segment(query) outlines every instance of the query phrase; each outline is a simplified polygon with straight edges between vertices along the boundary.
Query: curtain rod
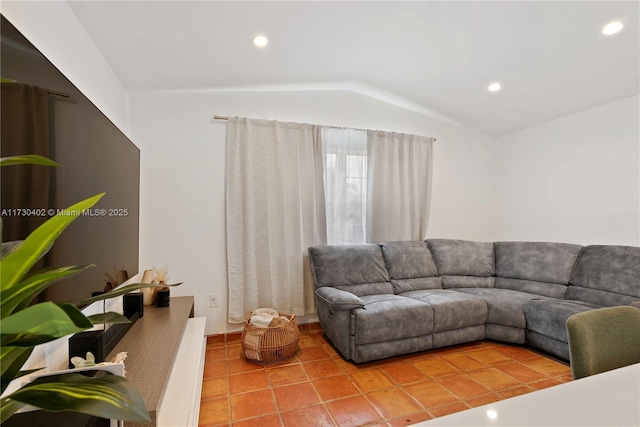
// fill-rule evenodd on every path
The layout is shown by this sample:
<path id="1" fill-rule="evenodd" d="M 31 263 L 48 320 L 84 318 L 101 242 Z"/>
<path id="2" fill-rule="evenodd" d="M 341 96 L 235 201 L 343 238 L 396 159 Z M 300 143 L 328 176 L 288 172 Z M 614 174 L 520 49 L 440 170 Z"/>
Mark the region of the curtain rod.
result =
<path id="1" fill-rule="evenodd" d="M 227 121 L 229 118 L 226 116 L 222 116 L 214 115 L 212 120 Z M 333 126 L 328 126 L 322 125 L 320 126 L 337 129 L 343 129 L 347 127 Z M 351 129 L 365 131 L 368 129 L 349 128 Z M 436 140 L 437 142 L 437 138 L 431 137 L 435 143 Z"/>
<path id="2" fill-rule="evenodd" d="M 56 91 L 48 90 L 48 95 L 52 96 L 56 96 L 61 97 L 68 98 L 71 96 L 67 93 L 61 92 Z M 3 79 L 3 83 L 18 83 L 16 80 L 8 79 Z"/>
<path id="3" fill-rule="evenodd" d="M 48 94 L 52 96 L 56 96 L 61 97 L 68 98 L 71 96 L 67 93 L 66 93 L 54 91 L 49 90 L 48 93 Z"/>

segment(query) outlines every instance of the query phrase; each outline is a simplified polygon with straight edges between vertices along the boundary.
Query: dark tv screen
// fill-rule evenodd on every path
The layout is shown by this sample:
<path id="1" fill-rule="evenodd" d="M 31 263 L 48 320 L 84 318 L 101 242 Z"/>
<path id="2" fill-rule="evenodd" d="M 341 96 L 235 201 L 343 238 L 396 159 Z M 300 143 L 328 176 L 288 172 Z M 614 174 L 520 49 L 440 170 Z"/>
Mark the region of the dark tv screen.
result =
<path id="1" fill-rule="evenodd" d="M 44 268 L 91 264 L 96 266 L 50 286 L 38 299 L 60 302 L 78 302 L 105 288 L 110 281 L 112 286 L 123 280 L 122 269 L 131 277 L 138 272 L 140 152 L 138 148 L 36 48 L 2 15 L 1 28 L 0 69 L 4 94 L 27 87 L 35 87 L 47 90 L 48 137 L 45 149 L 46 155 L 60 164 L 61 168 L 49 168 L 42 166 L 7 166 L 1 168 L 2 197 L 0 204 L 2 210 L 3 242 L 23 239 L 51 214 L 104 191 L 105 196 L 87 213 L 78 217 L 60 236 L 38 267 Z M 46 122 L 46 118 L 25 118 L 21 112 L 25 107 L 15 100 L 16 96 L 2 96 L 2 139 L 0 149 L 1 156 L 32 154 L 43 147 L 32 146 L 31 127 L 37 127 Z"/>

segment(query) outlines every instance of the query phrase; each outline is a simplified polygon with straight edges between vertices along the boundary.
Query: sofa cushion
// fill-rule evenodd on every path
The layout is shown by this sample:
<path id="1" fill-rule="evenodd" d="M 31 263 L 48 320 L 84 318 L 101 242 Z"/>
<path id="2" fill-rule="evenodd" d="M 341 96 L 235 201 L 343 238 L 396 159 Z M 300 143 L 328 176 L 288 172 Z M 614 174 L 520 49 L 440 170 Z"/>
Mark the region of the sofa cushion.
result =
<path id="1" fill-rule="evenodd" d="M 559 284 L 534 281 L 517 279 L 513 279 L 500 277 L 495 277 L 495 288 L 516 290 L 533 294 L 545 296 L 558 299 L 563 299 L 567 290 L 568 286 Z"/>
<path id="2" fill-rule="evenodd" d="M 403 293 L 402 296 L 414 299 L 429 304 L 433 310 L 434 322 L 433 331 L 437 332 L 461 328 L 471 326 L 484 325 L 487 318 L 487 305 L 483 299 L 473 295 L 469 295 L 450 290 L 438 289 L 432 290 L 419 290 Z"/>
<path id="3" fill-rule="evenodd" d="M 601 245 L 591 245 L 583 249 L 572 272 L 570 279 L 570 284 L 587 288 L 600 290 L 633 297 L 640 299 L 640 247 Z"/>
<path id="4" fill-rule="evenodd" d="M 567 285 L 573 268 L 582 247 L 580 245 L 546 242 L 494 242 L 496 276 L 507 278 Z"/>
<path id="5" fill-rule="evenodd" d="M 478 296 L 484 299 L 488 307 L 488 314 L 487 323 L 524 329 L 526 325 L 524 310 L 525 305 L 530 301 L 536 299 L 545 299 L 548 297 L 507 289 L 476 289 L 462 288 L 455 291 L 469 293 Z"/>
<path id="6" fill-rule="evenodd" d="M 380 246 L 376 244 L 344 246 L 337 245 L 319 246 L 309 248 L 311 266 L 315 287 L 330 286 L 349 291 L 357 295 L 365 295 L 375 293 L 393 293 L 393 289 L 390 283 L 384 283 L 389 281 L 389 276 L 385 267 Z M 374 287 L 367 288 L 366 284 L 381 284 Z M 352 292 L 352 285 L 366 285 L 354 287 Z"/>
<path id="7" fill-rule="evenodd" d="M 529 330 L 565 343 L 568 343 L 566 328 L 565 324 L 568 317 L 577 313 L 600 307 L 598 305 L 577 301 L 566 301 L 550 299 L 544 300 L 533 300 L 527 303 L 525 307 L 525 315 L 527 323 L 527 330 Z"/>
<path id="8" fill-rule="evenodd" d="M 495 267 L 493 243 L 445 239 L 429 239 L 426 242 L 436 264 L 439 275 L 491 277 L 495 275 Z"/>
<path id="9" fill-rule="evenodd" d="M 413 299 L 395 295 L 369 295 L 361 298 L 364 303 L 364 307 L 352 310 L 351 333 L 355 338 L 355 345 L 374 343 L 427 335 L 433 332 L 433 311 L 430 305 Z"/>
<path id="10" fill-rule="evenodd" d="M 438 272 L 429 250 L 425 242 L 419 241 L 399 241 L 395 242 L 386 242 L 380 244 L 386 268 L 391 279 L 408 279 L 432 277 L 438 276 Z"/>

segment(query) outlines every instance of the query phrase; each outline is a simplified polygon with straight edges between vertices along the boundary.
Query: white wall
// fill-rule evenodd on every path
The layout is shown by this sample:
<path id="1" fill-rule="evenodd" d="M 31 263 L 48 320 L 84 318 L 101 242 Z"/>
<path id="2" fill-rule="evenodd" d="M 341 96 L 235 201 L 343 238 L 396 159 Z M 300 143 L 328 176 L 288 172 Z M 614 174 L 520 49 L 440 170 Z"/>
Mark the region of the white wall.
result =
<path id="1" fill-rule="evenodd" d="M 503 229 L 499 239 L 511 240 L 562 241 L 581 244 L 607 244 L 640 245 L 640 174 L 639 97 L 635 96 L 568 116 L 501 137 L 497 140 L 500 156 L 499 160 L 500 192 L 503 202 Z"/>
<path id="2" fill-rule="evenodd" d="M 33 44 L 82 92 L 124 133 L 128 135 L 128 108 L 127 93 L 121 83 L 67 3 L 63 1 L 1 1 L 0 12 Z"/>
<path id="3" fill-rule="evenodd" d="M 227 325 L 227 283 L 225 237 L 225 124 L 212 121 L 212 115 L 239 116 L 362 128 L 372 128 L 435 136 L 435 166 L 432 207 L 429 236 L 485 240 L 492 240 L 498 228 L 496 209 L 495 177 L 492 166 L 492 138 L 359 94 L 347 91 L 237 92 L 236 93 L 202 92 L 181 93 L 130 93 L 131 135 L 142 150 L 141 181 L 141 269 L 168 264 L 172 281 L 183 281 L 184 285 L 172 289 L 172 295 L 196 295 L 196 316 L 207 316 L 207 334 L 237 330 L 241 325 Z M 208 307 L 208 294 L 218 294 L 221 307 L 214 309 Z"/>

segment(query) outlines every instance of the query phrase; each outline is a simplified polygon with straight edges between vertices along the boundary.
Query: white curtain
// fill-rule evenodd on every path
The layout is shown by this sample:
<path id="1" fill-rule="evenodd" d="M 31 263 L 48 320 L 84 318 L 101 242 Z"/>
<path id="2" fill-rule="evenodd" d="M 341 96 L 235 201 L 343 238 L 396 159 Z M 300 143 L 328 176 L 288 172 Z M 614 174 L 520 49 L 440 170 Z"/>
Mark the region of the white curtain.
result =
<path id="1" fill-rule="evenodd" d="M 367 134 L 368 144 L 367 156 L 368 168 L 367 219 L 367 242 L 377 242 L 399 240 L 422 240 L 426 238 L 430 206 L 433 156 L 432 151 L 434 138 L 406 134 L 369 130 Z"/>
<path id="2" fill-rule="evenodd" d="M 322 150 L 318 127 L 313 125 L 238 118 L 230 118 L 227 125 L 226 160 L 227 176 L 226 191 L 227 246 L 229 293 L 228 321 L 232 323 L 243 322 L 245 313 L 260 307 L 268 307 L 298 315 L 315 313 L 313 285 L 306 257 L 308 247 L 326 243 L 326 230 L 323 181 Z"/>
<path id="3" fill-rule="evenodd" d="M 355 244 L 364 243 L 366 234 L 367 173 L 367 133 L 363 130 L 323 127 L 321 132 L 324 162 L 324 176 L 327 231 L 327 244 Z"/>

